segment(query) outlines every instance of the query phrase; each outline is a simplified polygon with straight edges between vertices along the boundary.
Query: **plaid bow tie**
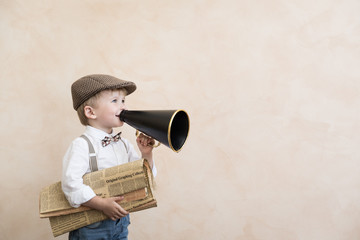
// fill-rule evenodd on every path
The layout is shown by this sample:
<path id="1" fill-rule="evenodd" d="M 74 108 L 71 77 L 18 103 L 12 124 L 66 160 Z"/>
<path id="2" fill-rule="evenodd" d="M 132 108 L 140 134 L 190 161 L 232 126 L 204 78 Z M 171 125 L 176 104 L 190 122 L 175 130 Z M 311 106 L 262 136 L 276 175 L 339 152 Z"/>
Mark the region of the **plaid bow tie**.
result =
<path id="1" fill-rule="evenodd" d="M 121 136 L 121 132 L 119 132 L 119 133 L 112 137 L 110 137 L 106 136 L 102 141 L 102 146 L 104 147 L 108 145 L 113 141 L 113 142 L 117 142 L 121 139 L 120 134 Z"/>

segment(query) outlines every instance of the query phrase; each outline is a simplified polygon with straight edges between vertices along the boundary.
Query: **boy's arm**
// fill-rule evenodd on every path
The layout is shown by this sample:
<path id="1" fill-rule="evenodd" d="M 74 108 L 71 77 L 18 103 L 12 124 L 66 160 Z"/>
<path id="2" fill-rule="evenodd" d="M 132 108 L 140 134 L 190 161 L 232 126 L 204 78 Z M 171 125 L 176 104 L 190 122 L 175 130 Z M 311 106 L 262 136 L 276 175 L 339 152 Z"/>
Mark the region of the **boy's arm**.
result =
<path id="1" fill-rule="evenodd" d="M 82 205 L 101 211 L 111 219 L 114 220 L 118 219 L 127 215 L 129 213 L 121 207 L 116 201 L 122 201 L 124 197 L 121 196 L 119 197 L 103 198 L 96 196 L 95 197 L 84 203 Z"/>
<path id="2" fill-rule="evenodd" d="M 139 159 L 140 159 L 140 157 L 134 148 L 134 146 L 129 142 L 125 139 L 123 139 L 126 145 L 129 150 L 129 161 L 135 161 Z M 145 156 L 142 152 L 142 158 L 143 158 L 147 159 L 151 167 L 154 178 L 155 176 L 156 178 L 157 172 L 155 161 L 152 155 L 152 153 L 151 151 L 151 156 Z M 152 149 L 152 146 L 150 150 L 152 151 L 153 147 Z"/>
<path id="3" fill-rule="evenodd" d="M 96 195 L 92 189 L 87 185 L 83 184 L 83 175 L 89 171 L 89 159 L 88 146 L 86 141 L 81 138 L 77 138 L 72 142 L 65 155 L 63 161 L 62 184 L 62 189 L 67 199 L 72 207 L 77 207 L 95 197 Z"/>
<path id="4" fill-rule="evenodd" d="M 88 144 L 83 138 L 77 138 L 72 143 L 65 155 L 63 161 L 62 189 L 68 200 L 71 206 L 76 207 L 82 205 L 102 211 L 106 215 L 113 220 L 120 218 L 128 214 L 116 201 L 120 201 L 124 198 L 122 197 L 104 198 L 98 197 L 90 187 L 84 184 L 82 176 L 89 171 L 89 161 Z"/>
<path id="5" fill-rule="evenodd" d="M 136 141 L 139 149 L 142 155 L 142 158 L 145 158 L 149 163 L 151 170 L 153 167 L 153 152 L 152 154 L 153 148 L 154 143 L 155 145 L 155 141 L 154 139 L 144 135 L 142 132 L 137 138 Z"/>

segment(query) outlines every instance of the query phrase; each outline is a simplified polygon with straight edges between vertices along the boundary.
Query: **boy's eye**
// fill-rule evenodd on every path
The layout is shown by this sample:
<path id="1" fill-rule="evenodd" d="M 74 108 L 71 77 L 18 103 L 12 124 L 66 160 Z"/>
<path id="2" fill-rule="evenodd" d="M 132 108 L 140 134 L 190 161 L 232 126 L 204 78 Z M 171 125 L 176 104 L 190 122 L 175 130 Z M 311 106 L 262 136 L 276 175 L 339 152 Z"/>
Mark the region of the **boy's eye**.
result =
<path id="1" fill-rule="evenodd" d="M 123 98 L 122 103 L 125 103 L 125 100 Z"/>
<path id="2" fill-rule="evenodd" d="M 113 99 L 112 102 L 115 103 L 117 102 L 117 99 Z"/>

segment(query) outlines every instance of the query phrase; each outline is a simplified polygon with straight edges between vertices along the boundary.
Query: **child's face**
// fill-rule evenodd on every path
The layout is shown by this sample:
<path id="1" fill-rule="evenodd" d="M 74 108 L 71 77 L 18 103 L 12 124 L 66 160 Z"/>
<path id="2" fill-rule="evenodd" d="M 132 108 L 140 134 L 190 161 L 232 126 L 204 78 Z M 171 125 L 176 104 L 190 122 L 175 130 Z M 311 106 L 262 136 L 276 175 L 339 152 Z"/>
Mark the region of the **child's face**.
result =
<path id="1" fill-rule="evenodd" d="M 118 116 L 122 110 L 126 109 L 125 102 L 125 96 L 126 96 L 124 92 L 120 90 L 106 90 L 101 92 L 99 98 L 97 99 L 96 106 L 92 108 L 96 117 L 94 123 L 93 121 L 94 126 L 100 129 L 109 133 L 111 132 L 113 127 L 122 127 L 123 123 Z"/>

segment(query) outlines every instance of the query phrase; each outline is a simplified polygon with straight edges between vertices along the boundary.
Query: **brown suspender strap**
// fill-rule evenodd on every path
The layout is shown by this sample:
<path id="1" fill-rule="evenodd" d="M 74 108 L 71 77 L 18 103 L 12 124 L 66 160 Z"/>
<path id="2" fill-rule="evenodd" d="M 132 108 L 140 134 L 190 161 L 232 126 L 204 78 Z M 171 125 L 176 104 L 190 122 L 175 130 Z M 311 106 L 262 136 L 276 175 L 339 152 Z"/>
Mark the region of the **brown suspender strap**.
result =
<path id="1" fill-rule="evenodd" d="M 124 145 L 125 149 L 126 149 L 126 153 L 128 153 L 128 149 L 124 141 L 120 138 L 120 139 Z"/>
<path id="2" fill-rule="evenodd" d="M 84 135 L 79 136 L 81 137 L 87 141 L 89 149 L 89 164 L 91 172 L 98 171 L 97 160 L 96 154 L 94 150 L 94 148 L 88 137 Z"/>

